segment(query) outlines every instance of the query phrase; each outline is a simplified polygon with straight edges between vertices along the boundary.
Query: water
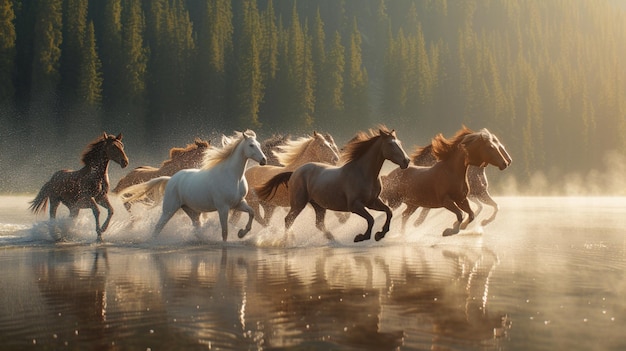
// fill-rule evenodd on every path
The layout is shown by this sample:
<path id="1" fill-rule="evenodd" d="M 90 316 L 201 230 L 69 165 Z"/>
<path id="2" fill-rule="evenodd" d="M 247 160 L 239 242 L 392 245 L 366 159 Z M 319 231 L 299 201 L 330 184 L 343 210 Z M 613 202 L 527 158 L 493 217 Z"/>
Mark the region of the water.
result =
<path id="1" fill-rule="evenodd" d="M 626 198 L 496 198 L 502 208 L 495 221 L 484 228 L 474 225 L 455 237 L 441 237 L 441 232 L 455 217 L 444 211 L 433 212 L 421 228 L 412 228 L 404 235 L 398 232 L 399 221 L 392 221 L 392 231 L 380 242 L 351 243 L 354 237 L 366 224 L 354 216 L 343 226 L 330 214 L 328 224 L 338 241 L 330 244 L 315 230 L 311 212 L 297 219 L 293 236 L 284 241 L 279 211 L 271 227 L 259 229 L 258 224 L 243 242 L 235 237 L 237 225 L 232 225 L 228 244 L 221 244 L 216 214 L 208 215 L 203 240 L 197 240 L 184 216 L 176 216 L 159 238 L 152 240 L 149 233 L 159 211 L 137 209 L 134 225 L 119 203 L 110 229 L 104 235 L 106 244 L 96 244 L 91 211 L 83 211 L 75 223 L 59 219 L 57 233 L 64 241 L 56 242 L 50 237 L 47 217 L 30 215 L 26 210 L 29 197 L 0 197 L 0 344 L 7 349 L 256 350 L 265 349 L 334 350 L 626 350 L 623 331 L 626 319 Z M 376 228 L 381 226 L 383 216 L 378 215 Z"/>

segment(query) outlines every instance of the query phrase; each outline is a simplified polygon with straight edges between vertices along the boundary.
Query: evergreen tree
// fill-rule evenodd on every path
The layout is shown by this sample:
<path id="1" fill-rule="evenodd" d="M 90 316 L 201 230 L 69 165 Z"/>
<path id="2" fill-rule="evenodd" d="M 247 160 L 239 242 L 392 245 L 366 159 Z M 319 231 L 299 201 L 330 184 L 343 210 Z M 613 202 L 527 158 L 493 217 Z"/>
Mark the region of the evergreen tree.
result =
<path id="1" fill-rule="evenodd" d="M 343 121 L 344 126 L 353 126 L 363 124 L 369 124 L 369 108 L 367 92 L 368 82 L 367 72 L 362 64 L 361 49 L 362 38 L 357 23 L 357 19 L 354 18 L 347 51 L 346 66 L 346 78 L 344 87 L 345 105 L 345 117 Z"/>
<path id="2" fill-rule="evenodd" d="M 122 56 L 126 54 L 123 50 L 122 37 L 123 33 L 122 28 L 122 0 L 107 0 L 104 6 L 102 32 L 99 51 L 102 63 L 102 71 L 105 78 L 102 85 L 104 102 L 114 111 L 118 110 L 123 105 L 122 101 L 126 98 L 124 89 L 122 89 L 123 80 L 127 79 Z M 118 113 L 113 114 L 118 116 Z"/>
<path id="3" fill-rule="evenodd" d="M 63 37 L 61 63 L 61 74 L 63 98 L 65 104 L 69 106 L 80 103 L 86 92 L 80 90 L 84 87 L 81 80 L 84 66 L 88 64 L 84 61 L 85 57 L 85 48 L 84 44 L 86 36 L 87 22 L 87 2 L 80 0 L 65 0 L 63 14 Z"/>
<path id="4" fill-rule="evenodd" d="M 14 87 L 16 48 L 16 33 L 14 23 L 15 16 L 11 0 L 0 0 L 0 106 L 7 104 L 13 104 L 15 91 Z"/>
<path id="5" fill-rule="evenodd" d="M 337 122 L 343 115 L 344 105 L 344 98 L 343 94 L 344 90 L 345 50 L 341 42 L 341 36 L 337 30 L 333 36 L 333 40 L 331 41 L 324 65 L 319 73 L 319 77 L 316 98 L 317 103 L 316 114 L 316 119 L 317 125 L 321 128 L 331 128 L 335 129 L 338 127 Z"/>
<path id="6" fill-rule="evenodd" d="M 35 16 L 36 20 L 34 30 L 32 79 L 31 88 L 33 92 L 31 97 L 37 101 L 49 102 L 49 99 L 54 98 L 57 91 L 60 77 L 59 70 L 60 64 L 62 36 L 62 0 L 37 1 Z"/>
<path id="7" fill-rule="evenodd" d="M 93 108 L 99 106 L 102 100 L 102 65 L 98 55 L 95 39 L 94 22 L 90 22 L 85 33 L 84 42 L 83 58 L 81 66 L 80 78 L 80 90 L 82 103 Z"/>

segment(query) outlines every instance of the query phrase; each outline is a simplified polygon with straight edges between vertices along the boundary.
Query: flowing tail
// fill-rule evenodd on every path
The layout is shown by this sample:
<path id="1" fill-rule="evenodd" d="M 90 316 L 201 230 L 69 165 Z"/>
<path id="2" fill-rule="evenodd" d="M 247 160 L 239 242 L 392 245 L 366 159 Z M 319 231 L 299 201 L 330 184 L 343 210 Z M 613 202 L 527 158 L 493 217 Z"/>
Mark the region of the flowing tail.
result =
<path id="1" fill-rule="evenodd" d="M 37 214 L 41 212 L 45 212 L 47 210 L 49 198 L 52 194 L 52 188 L 49 180 L 40 190 L 35 199 L 30 202 L 29 208 L 33 213 Z"/>
<path id="2" fill-rule="evenodd" d="M 140 201 L 147 201 L 156 204 L 159 200 L 163 198 L 166 186 L 171 177 L 167 176 L 162 176 L 140 184 L 130 186 L 124 189 L 123 188 L 121 199 L 125 204 Z"/>
<path id="3" fill-rule="evenodd" d="M 270 200 L 275 194 L 278 187 L 282 184 L 286 186 L 293 172 L 283 172 L 273 177 L 264 184 L 258 187 L 255 187 L 254 189 L 258 197 L 264 200 Z"/>

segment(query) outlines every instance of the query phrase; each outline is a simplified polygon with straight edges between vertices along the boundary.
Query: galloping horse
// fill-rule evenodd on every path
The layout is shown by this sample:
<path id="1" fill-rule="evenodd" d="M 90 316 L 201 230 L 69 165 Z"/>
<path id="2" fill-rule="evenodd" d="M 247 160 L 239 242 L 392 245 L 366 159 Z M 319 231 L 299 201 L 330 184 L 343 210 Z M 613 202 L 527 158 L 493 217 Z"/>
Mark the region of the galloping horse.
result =
<path id="1" fill-rule="evenodd" d="M 193 144 L 189 144 L 183 148 L 176 147 L 171 149 L 169 153 L 169 159 L 163 162 L 159 168 L 148 166 L 141 166 L 136 168 L 125 176 L 121 178 L 116 186 L 112 191 L 118 195 L 129 186 L 145 182 L 151 179 L 161 176 L 171 176 L 180 170 L 190 168 L 196 168 L 200 167 L 205 152 L 210 146 L 210 142 L 196 138 Z M 125 203 L 126 210 L 130 210 L 131 203 Z"/>
<path id="2" fill-rule="evenodd" d="M 254 209 L 256 214 L 255 219 L 264 226 L 268 225 L 274 211 L 277 206 L 285 207 L 289 206 L 289 196 L 287 188 L 281 185 L 277 188 L 274 196 L 268 200 L 259 199 L 255 191 L 255 187 L 260 186 L 277 174 L 287 171 L 292 171 L 304 164 L 308 162 L 320 162 L 335 165 L 339 159 L 339 155 L 335 152 L 336 146 L 329 143 L 327 138 L 320 133 L 314 132 L 312 136 L 299 138 L 295 140 L 288 140 L 282 145 L 277 146 L 277 150 L 271 151 L 281 166 L 276 166 L 252 167 L 245 171 L 245 175 L 251 189 L 246 198 L 250 206 Z M 264 211 L 264 216 L 260 217 L 260 206 Z"/>
<path id="3" fill-rule="evenodd" d="M 254 215 L 252 208 L 247 204 L 245 198 L 249 187 L 243 174 L 249 158 L 265 165 L 267 161 L 253 131 L 249 130 L 245 132 L 237 132 L 223 148 L 212 148 L 206 151 L 203 166 L 199 169 L 184 169 L 171 176 L 162 176 L 140 184 L 131 186 L 124 191 L 123 202 L 131 202 L 148 198 L 159 199 L 163 197 L 162 214 L 154 230 L 154 236 L 158 235 L 174 214 L 181 208 L 190 218 L 197 232 L 200 228 L 200 213 L 218 211 L 220 221 L 223 241 L 227 241 L 228 231 L 227 221 L 229 209 L 234 209 L 249 213 L 249 218 L 246 228 L 239 231 L 239 238 L 245 236 L 250 230 Z"/>
<path id="4" fill-rule="evenodd" d="M 468 199 L 474 202 L 478 207 L 474 213 L 476 218 L 483 209 L 483 203 L 493 207 L 493 214 L 488 218 L 484 219 L 480 224 L 484 226 L 493 221 L 495 218 L 499 209 L 498 205 L 488 192 L 488 182 L 485 171 L 486 167 L 481 167 L 470 165 L 467 171 L 467 177 L 469 189 Z M 438 161 L 432 151 L 433 146 L 431 144 L 421 148 L 417 147 L 411 156 L 413 164 L 419 166 L 432 166 Z M 501 154 L 506 158 L 509 164 L 513 161 L 505 148 L 500 142 L 494 134 L 492 134 L 494 144 L 498 145 Z M 420 225 L 425 219 L 431 208 L 423 207 L 420 212 L 419 217 L 414 224 Z"/>
<path id="5" fill-rule="evenodd" d="M 364 234 L 357 234 L 353 241 L 357 242 L 370 239 L 374 220 L 366 208 L 385 212 L 387 216 L 383 229 L 374 236 L 376 240 L 382 239 L 388 231 L 392 215 L 392 210 L 379 199 L 381 188 L 379 173 L 384 161 L 389 160 L 397 164 L 402 168 L 408 167 L 410 160 L 402 148 L 395 132 L 389 130 L 384 126 L 379 129 L 378 133 L 372 131 L 359 133 L 355 139 L 345 147 L 344 157 L 345 163 L 341 166 L 335 166 L 319 163 L 306 163 L 292 172 L 283 172 L 273 177 L 264 185 L 256 189 L 258 196 L 263 199 L 269 199 L 277 188 L 282 184 L 288 184 L 290 204 L 290 209 L 285 219 L 285 227 L 287 232 L 296 218 L 308 203 L 312 205 L 316 214 L 316 227 L 324 233 L 328 239 L 333 240 L 332 234 L 326 229 L 324 221 L 326 209 L 345 212 L 352 212 L 367 220 L 367 229 Z"/>
<path id="6" fill-rule="evenodd" d="M 469 205 L 467 197 L 469 190 L 467 178 L 467 170 L 470 165 L 484 167 L 488 164 L 492 164 L 502 170 L 509 166 L 509 161 L 502 154 L 491 133 L 486 129 L 474 132 L 464 126 L 450 141 L 440 134 L 432 140 L 432 151 L 439 160 L 436 164 L 430 167 L 411 166 L 404 170 L 396 169 L 382 177 L 383 187 L 381 198 L 389 204 L 391 208 L 397 208 L 403 203 L 407 203 L 407 207 L 402 214 L 402 227 L 403 231 L 410 215 L 419 207 L 437 208 L 443 207 L 456 214 L 457 220 L 452 228 L 448 228 L 443 232 L 444 236 L 456 234 L 467 226 L 474 218 L 474 214 Z M 467 222 L 462 223 L 463 217 L 461 209 L 469 215 Z"/>
<path id="7" fill-rule="evenodd" d="M 290 137 L 289 135 L 277 134 L 273 134 L 272 136 L 266 139 L 261 142 L 261 149 L 267 157 L 267 166 L 281 166 L 280 162 L 273 153 L 273 150 L 282 145 L 283 145 L 289 141 Z"/>
<path id="8" fill-rule="evenodd" d="M 81 159 L 85 166 L 78 171 L 63 170 L 57 171 L 47 183 L 45 183 L 29 207 L 35 214 L 46 210 L 49 200 L 50 204 L 50 219 L 56 218 L 56 212 L 59 204 L 62 203 L 69 208 L 71 218 L 76 218 L 81 208 L 90 208 L 95 218 L 97 237 L 97 241 L 102 241 L 101 235 L 107 228 L 114 211 L 108 199 L 109 184 L 108 173 L 109 160 L 116 162 L 124 169 L 129 162 L 124 150 L 122 139 L 122 134 L 115 136 L 105 134 L 89 144 Z M 99 216 L 100 212 L 98 205 L 105 207 L 108 213 L 105 221 L 100 227 Z"/>

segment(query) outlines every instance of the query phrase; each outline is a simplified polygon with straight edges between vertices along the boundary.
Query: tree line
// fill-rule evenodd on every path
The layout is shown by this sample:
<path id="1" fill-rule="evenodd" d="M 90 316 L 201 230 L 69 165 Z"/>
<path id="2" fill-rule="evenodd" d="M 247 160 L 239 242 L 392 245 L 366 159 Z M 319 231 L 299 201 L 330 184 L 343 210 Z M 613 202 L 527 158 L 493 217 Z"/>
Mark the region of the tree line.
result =
<path id="1" fill-rule="evenodd" d="M 603 153 L 626 150 L 626 88 L 624 64 L 626 35 L 624 10 L 608 0 L 464 0 L 329 0 L 307 1 L 285 0 L 0 0 L 0 113 L 3 150 L 13 146 L 24 139 L 30 144 L 89 134 L 90 138 L 101 130 L 122 131 L 149 150 L 172 134 L 185 135 L 249 128 L 268 134 L 275 132 L 307 132 L 317 128 L 334 133 L 346 140 L 356 131 L 382 122 L 401 131 L 407 150 L 414 144 L 426 144 L 435 133 L 453 134 L 463 123 L 474 129 L 487 127 L 501 137 L 516 161 L 510 172 L 524 180 L 540 169 L 555 178 L 565 173 L 603 167 Z M 21 155 L 7 161 L 20 161 Z"/>

